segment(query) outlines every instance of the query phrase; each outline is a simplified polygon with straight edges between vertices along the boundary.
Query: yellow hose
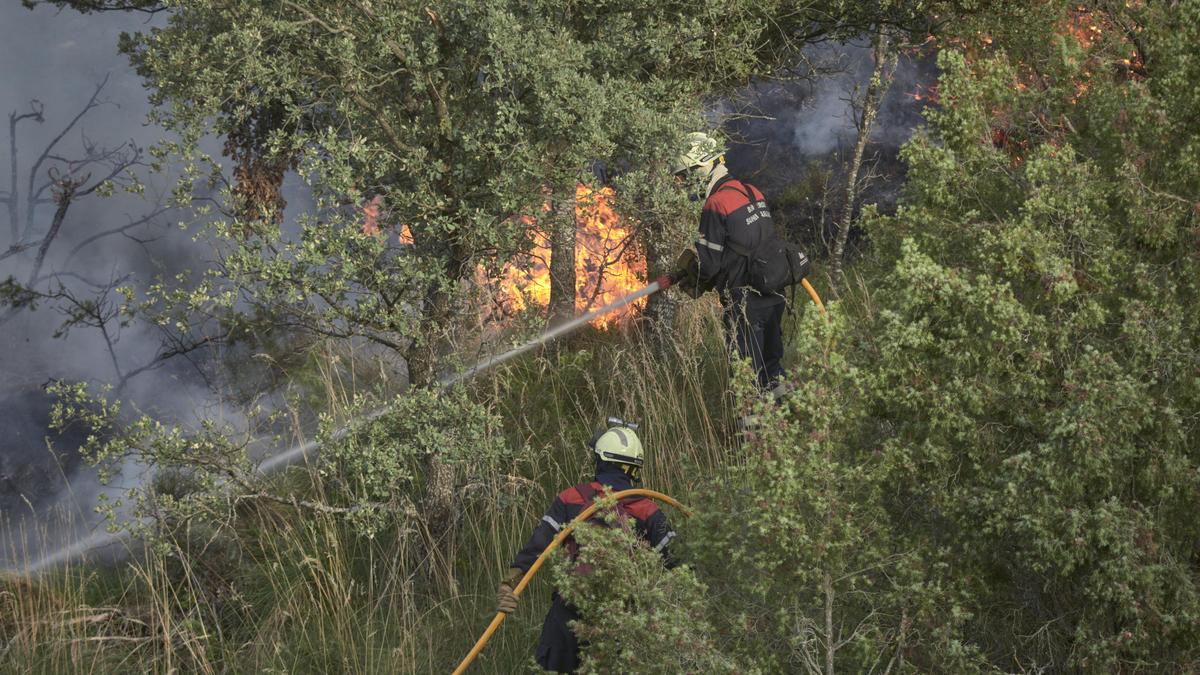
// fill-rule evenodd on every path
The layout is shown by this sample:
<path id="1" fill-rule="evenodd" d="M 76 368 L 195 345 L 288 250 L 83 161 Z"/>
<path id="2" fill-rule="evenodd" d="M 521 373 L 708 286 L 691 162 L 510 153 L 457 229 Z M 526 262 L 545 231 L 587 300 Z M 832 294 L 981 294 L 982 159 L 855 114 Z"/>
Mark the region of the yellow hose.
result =
<path id="1" fill-rule="evenodd" d="M 557 548 L 569 536 L 576 526 L 591 517 L 601 504 L 594 502 L 563 528 L 531 566 L 513 591 L 513 595 L 519 597 L 534 575 L 543 564 L 549 554 Z M 452 675 L 461 675 L 481 651 L 506 617 L 506 613 L 498 612 L 470 651 L 454 671 Z M 668 504 L 678 509 L 687 517 L 691 517 L 691 511 L 670 496 L 652 490 L 638 488 L 613 492 L 609 497 L 619 500 L 628 496 L 641 496 L 651 498 Z"/>
<path id="2" fill-rule="evenodd" d="M 803 278 L 800 282 L 812 300 L 823 314 L 828 315 L 820 297 L 816 291 L 806 278 Z"/>

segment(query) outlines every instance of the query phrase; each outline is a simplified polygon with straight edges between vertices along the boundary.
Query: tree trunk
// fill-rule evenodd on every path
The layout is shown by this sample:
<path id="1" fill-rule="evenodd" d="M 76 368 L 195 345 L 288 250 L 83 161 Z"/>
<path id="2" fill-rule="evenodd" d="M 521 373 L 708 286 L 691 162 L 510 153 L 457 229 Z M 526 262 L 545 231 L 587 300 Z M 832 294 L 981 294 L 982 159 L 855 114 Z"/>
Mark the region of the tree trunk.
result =
<path id="1" fill-rule="evenodd" d="M 10 225 L 10 246 L 15 247 L 20 243 L 19 206 L 18 201 L 18 148 L 16 140 L 16 127 L 18 120 L 16 113 L 12 113 L 9 117 L 10 173 L 10 187 L 7 198 L 7 202 Z"/>
<path id="2" fill-rule="evenodd" d="M 452 243 L 444 264 L 444 282 L 429 293 L 424 317 L 421 341 L 414 343 L 404 354 L 408 371 L 409 387 L 423 387 L 436 386 L 439 357 L 455 327 L 452 289 L 469 267 L 466 253 L 459 245 Z M 437 450 L 426 456 L 423 467 L 425 490 L 421 510 L 426 529 L 430 551 L 434 553 L 430 558 L 430 572 L 440 574 L 443 582 L 450 588 L 455 588 L 456 583 L 450 563 L 456 522 L 455 515 L 458 503 L 456 476 L 453 465 Z M 424 239 L 417 238 L 415 245 L 425 245 Z"/>
<path id="3" fill-rule="evenodd" d="M 556 197 L 549 215 L 550 263 L 550 288 L 548 320 L 549 326 L 555 326 L 573 318 L 575 313 L 576 285 L 576 219 L 575 214 L 576 202 L 574 185 L 566 193 Z"/>
<path id="4" fill-rule="evenodd" d="M 823 590 L 825 598 L 824 616 L 825 628 L 825 675 L 834 675 L 834 657 L 837 647 L 835 640 L 833 622 L 833 611 L 835 596 L 832 579 L 827 572 L 823 579 Z"/>
<path id="5" fill-rule="evenodd" d="M 455 467 L 437 451 L 427 456 L 425 465 L 426 490 L 423 511 L 426 528 L 431 539 L 430 549 L 438 554 L 438 560 L 431 560 L 431 572 L 440 573 L 442 582 L 448 588 L 457 590 L 457 582 L 453 571 L 454 543 L 458 523 L 456 516 L 458 500 Z"/>
<path id="6" fill-rule="evenodd" d="M 843 279 L 844 252 L 852 222 L 852 217 L 859 190 L 859 175 L 863 157 L 879 107 L 880 101 L 890 82 L 890 75 L 887 71 L 887 64 L 890 59 L 888 40 L 883 27 L 879 26 L 873 39 L 874 49 L 874 68 L 862 104 L 862 111 L 858 126 L 858 136 L 847 177 L 846 198 L 839 221 L 835 240 L 830 259 L 832 283 L 835 295 L 839 292 Z"/>

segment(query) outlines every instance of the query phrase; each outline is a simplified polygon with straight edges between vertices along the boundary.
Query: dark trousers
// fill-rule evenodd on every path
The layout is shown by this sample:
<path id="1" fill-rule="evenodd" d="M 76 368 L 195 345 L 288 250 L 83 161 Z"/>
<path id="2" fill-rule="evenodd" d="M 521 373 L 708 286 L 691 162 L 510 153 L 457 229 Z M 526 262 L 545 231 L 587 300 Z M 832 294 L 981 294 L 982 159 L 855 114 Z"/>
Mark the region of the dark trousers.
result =
<path id="1" fill-rule="evenodd" d="M 579 619 L 578 609 L 567 603 L 556 591 L 552 596 L 552 604 L 545 618 L 539 643 L 535 654 L 537 663 L 545 670 L 562 673 L 574 673 L 579 665 L 579 642 L 567 623 Z"/>
<path id="2" fill-rule="evenodd" d="M 786 304 L 781 302 L 763 307 L 752 303 L 738 303 L 727 306 L 723 315 L 728 338 L 740 357 L 750 359 L 757 374 L 759 387 L 769 390 L 776 385 L 782 373 L 781 361 L 783 354 L 782 322 Z"/>

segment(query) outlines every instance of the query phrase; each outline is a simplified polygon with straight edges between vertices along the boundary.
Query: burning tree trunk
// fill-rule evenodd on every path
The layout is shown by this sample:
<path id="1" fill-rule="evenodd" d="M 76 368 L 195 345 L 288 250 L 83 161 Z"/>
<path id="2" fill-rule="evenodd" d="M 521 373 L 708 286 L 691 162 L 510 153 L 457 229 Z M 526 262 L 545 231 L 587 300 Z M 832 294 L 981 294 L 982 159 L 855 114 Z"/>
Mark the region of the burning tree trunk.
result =
<path id="1" fill-rule="evenodd" d="M 551 205 L 549 238 L 550 244 L 550 289 L 548 322 L 551 327 L 572 318 L 575 312 L 576 292 L 576 192 L 573 186 L 571 189 L 563 192 Z"/>
<path id="2" fill-rule="evenodd" d="M 891 75 L 888 71 L 893 57 L 889 47 L 889 41 L 884 28 L 879 26 L 873 39 L 874 65 L 872 74 L 862 101 L 861 115 L 858 121 L 858 136 L 848 173 L 845 202 L 839 221 L 830 261 L 832 284 L 836 294 L 841 285 L 843 278 L 844 252 L 860 187 L 859 175 L 863 157 L 879 107 L 880 102 L 890 83 Z"/>

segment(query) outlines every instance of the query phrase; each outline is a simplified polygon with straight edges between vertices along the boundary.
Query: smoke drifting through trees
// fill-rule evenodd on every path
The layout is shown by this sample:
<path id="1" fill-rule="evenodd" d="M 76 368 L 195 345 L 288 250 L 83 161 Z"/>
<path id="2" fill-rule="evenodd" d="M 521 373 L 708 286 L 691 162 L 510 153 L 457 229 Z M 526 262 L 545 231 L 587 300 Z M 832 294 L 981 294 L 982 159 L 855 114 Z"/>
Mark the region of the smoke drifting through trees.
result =
<path id="1" fill-rule="evenodd" d="M 141 125 L 148 107 L 140 81 L 115 49 L 117 32 L 145 28 L 145 16 L 117 14 L 83 17 L 67 12 L 57 15 L 43 8 L 33 12 L 11 7 L 1 10 L 7 46 L 25 58 L 10 58 L 4 81 L 14 83 L 0 95 L 0 111 L 23 110 L 36 98 L 45 109 L 43 125 L 23 124 L 19 142 L 33 150 L 41 147 L 82 107 L 98 82 L 108 79 L 103 103 L 79 122 L 79 135 L 64 136 L 63 146 L 81 146 L 84 135 L 100 145 L 150 146 L 159 131 Z M 87 306 L 94 315 L 91 328 L 112 325 L 115 333 L 87 329 L 87 322 L 59 339 L 51 338 L 64 318 L 53 302 L 80 311 L 92 286 L 83 285 L 74 295 L 59 293 L 34 312 L 22 310 L 0 329 L 6 346 L 0 365 L 34 402 L 45 402 L 39 386 L 50 379 L 85 380 L 127 384 L 122 394 L 158 415 L 187 423 L 210 394 L 191 363 L 180 360 L 143 372 L 162 349 L 161 335 L 136 325 L 120 328 L 111 311 L 116 304 Z M 854 125 L 848 102 L 856 85 L 862 85 L 871 68 L 869 46 L 829 44 L 810 51 L 819 68 L 841 70 L 839 75 L 751 90 L 754 109 L 772 120 L 744 119 L 730 125 L 742 142 L 730 152 L 730 164 L 776 195 L 816 166 L 837 167 L 839 154 L 853 143 Z M 49 270 L 66 271 L 105 284 L 116 279 L 137 286 L 186 266 L 198 250 L 163 218 L 150 218 L 120 234 L 94 239 L 99 233 L 139 222 L 158 209 L 155 200 L 126 196 L 91 202 L 70 212 L 45 261 Z M 884 103 L 873 137 L 874 149 L 894 163 L 895 152 L 919 119 L 920 104 L 904 93 L 916 90 L 915 81 L 932 77 L 928 63 L 906 57 L 897 72 L 897 81 Z M 72 490 L 46 481 L 38 508 L 54 503 L 52 495 L 71 496 L 71 511 L 86 513 L 99 488 L 87 472 L 73 474 L 79 462 L 71 460 L 64 465 L 64 473 L 71 476 Z M 31 447 L 25 440 L 10 456 L 51 458 L 40 439 Z M 0 262 L 0 276 L 22 275 L 19 257 Z M 292 209 L 304 207 L 304 196 L 287 196 Z M 50 218 L 51 203 L 35 214 L 44 221 Z M 819 226 L 792 219 L 792 227 Z M 878 198 L 879 187 L 865 199 Z"/>
<path id="2" fill-rule="evenodd" d="M 727 158 L 732 171 L 763 188 L 777 213 L 776 218 L 795 240 L 824 249 L 832 236 L 831 221 L 844 198 L 845 170 L 857 136 L 855 101 L 860 101 L 874 67 L 869 34 L 849 43 L 822 43 L 805 50 L 805 59 L 797 66 L 795 79 L 757 83 L 734 100 L 720 104 L 714 114 L 733 117 L 725 127 L 734 140 Z M 921 113 L 928 101 L 913 94 L 924 91 L 937 80 L 933 54 L 918 47 L 901 48 L 890 87 L 883 96 L 865 153 L 864 170 L 872 172 L 855 202 L 855 208 L 864 203 L 878 203 L 882 212 L 894 211 L 905 171 L 899 160 L 899 148 L 924 121 Z"/>
<path id="3" fill-rule="evenodd" d="M 142 124 L 149 106 L 141 82 L 115 48 L 120 31 L 145 28 L 145 16 L 120 13 L 86 16 L 43 7 L 30 12 L 14 2 L 0 6 L 0 82 L 0 110 L 17 134 L 10 140 L 5 123 L 0 154 L 0 190 L 7 201 L 5 226 L 0 229 L 0 281 L 9 279 L 7 300 L 34 304 L 0 307 L 0 371 L 5 382 L 0 482 L 0 532 L 35 514 L 52 540 L 72 533 L 58 531 L 47 518 L 56 505 L 77 527 L 95 526 L 91 511 L 102 488 L 78 458 L 79 439 L 69 433 L 46 440 L 50 402 L 42 385 L 57 379 L 124 384 L 122 394 L 146 409 L 185 421 L 207 397 L 201 381 L 189 364 L 164 364 L 166 368 L 150 368 L 163 347 L 159 332 L 136 323 L 124 325 L 117 313 L 116 285 L 144 288 L 157 275 L 169 275 L 185 268 L 196 252 L 185 234 L 172 227 L 166 208 L 166 181 L 145 170 L 143 150 L 157 138 L 157 131 Z M 135 169 L 146 194 L 122 194 L 120 182 L 133 185 L 124 170 Z M 12 541 L 0 541 L 0 561 L 14 555 Z M 109 176 L 117 181 L 114 197 L 102 198 Z M 77 324 L 63 333 L 62 324 L 73 317 Z"/>

